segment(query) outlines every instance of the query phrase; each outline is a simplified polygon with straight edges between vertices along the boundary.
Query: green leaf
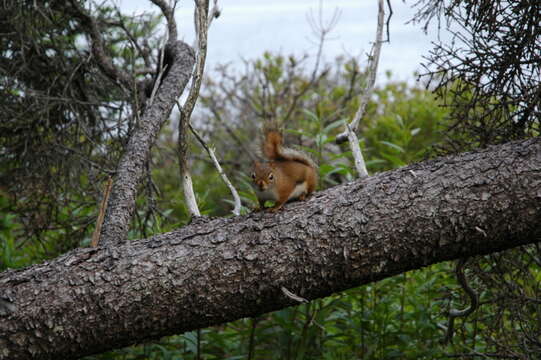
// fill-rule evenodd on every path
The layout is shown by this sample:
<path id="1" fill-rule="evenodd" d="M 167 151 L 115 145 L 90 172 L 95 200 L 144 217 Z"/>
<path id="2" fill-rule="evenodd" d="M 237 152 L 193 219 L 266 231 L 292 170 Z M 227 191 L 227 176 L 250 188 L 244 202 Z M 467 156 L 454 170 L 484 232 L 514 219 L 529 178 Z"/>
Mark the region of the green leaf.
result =
<path id="1" fill-rule="evenodd" d="M 387 141 L 382 141 L 384 140 L 378 142 L 385 145 L 395 150 L 396 150 L 401 153 L 403 153 L 406 151 L 400 146 Z"/>

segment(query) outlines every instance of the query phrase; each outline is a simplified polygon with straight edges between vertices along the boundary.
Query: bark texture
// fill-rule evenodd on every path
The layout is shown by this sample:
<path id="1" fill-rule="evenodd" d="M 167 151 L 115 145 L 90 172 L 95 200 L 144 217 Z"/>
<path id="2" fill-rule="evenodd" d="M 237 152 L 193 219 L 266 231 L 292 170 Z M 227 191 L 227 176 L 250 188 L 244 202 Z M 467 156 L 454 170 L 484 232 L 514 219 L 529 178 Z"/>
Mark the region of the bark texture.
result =
<path id="1" fill-rule="evenodd" d="M 134 133 L 130 138 L 125 151 L 118 165 L 114 183 L 108 204 L 106 215 L 101 233 L 100 243 L 104 244 L 117 245 L 126 241 L 130 223 L 135 207 L 135 201 L 137 194 L 137 187 L 140 183 L 145 171 L 145 165 L 150 155 L 150 150 L 153 145 L 162 126 L 168 118 L 177 100 L 182 93 L 191 75 L 195 60 L 195 56 L 191 47 L 180 41 L 167 45 L 168 58 L 172 59 L 172 63 L 167 64 L 166 75 L 161 84 L 152 103 L 147 106 Z"/>
<path id="2" fill-rule="evenodd" d="M 70 359 L 164 336 L 280 309 L 295 304 L 293 297 L 284 295 L 287 291 L 307 299 L 314 299 L 437 262 L 498 251 L 541 240 L 541 138 L 512 143 L 478 152 L 438 159 L 379 174 L 320 192 L 307 201 L 289 204 L 278 214 L 260 213 L 228 219 L 202 220 L 178 230 L 116 247 L 78 249 L 50 262 L 0 274 L 0 296 L 4 305 L 4 315 L 0 315 L 0 359 Z"/>

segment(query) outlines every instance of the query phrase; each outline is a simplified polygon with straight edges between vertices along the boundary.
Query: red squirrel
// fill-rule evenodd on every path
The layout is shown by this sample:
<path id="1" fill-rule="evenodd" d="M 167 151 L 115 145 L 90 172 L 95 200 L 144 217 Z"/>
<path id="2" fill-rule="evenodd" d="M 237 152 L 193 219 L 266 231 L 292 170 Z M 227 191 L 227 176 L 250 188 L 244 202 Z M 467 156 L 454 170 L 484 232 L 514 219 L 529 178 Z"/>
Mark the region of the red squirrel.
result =
<path id="1" fill-rule="evenodd" d="M 260 206 L 260 210 L 264 209 L 264 205 L 265 201 L 270 200 L 275 202 L 274 207 L 270 208 L 270 212 L 277 212 L 287 201 L 295 199 L 303 200 L 315 190 L 317 182 L 317 166 L 308 155 L 300 151 L 289 148 L 283 146 L 283 136 L 278 130 L 264 130 L 265 137 L 262 147 L 263 156 L 269 161 L 265 162 L 255 161 L 252 176 L 254 187 Z"/>

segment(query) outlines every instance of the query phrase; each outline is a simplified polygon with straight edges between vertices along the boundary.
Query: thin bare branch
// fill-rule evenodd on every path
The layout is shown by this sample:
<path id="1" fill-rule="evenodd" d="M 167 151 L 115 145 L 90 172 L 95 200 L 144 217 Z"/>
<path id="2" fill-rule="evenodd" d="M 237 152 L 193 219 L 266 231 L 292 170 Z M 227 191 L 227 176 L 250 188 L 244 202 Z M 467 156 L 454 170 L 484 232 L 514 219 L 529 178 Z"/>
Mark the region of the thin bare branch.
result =
<path id="1" fill-rule="evenodd" d="M 222 168 L 217 158 L 213 149 L 207 145 L 205 141 L 192 126 L 193 125 L 189 124 L 190 130 L 194 135 L 201 145 L 207 152 L 212 161 L 213 164 L 224 182 L 231 192 L 234 200 L 234 208 L 231 212 L 235 215 L 239 217 L 241 208 L 241 201 L 237 191 L 230 181 L 225 173 Z"/>
<path id="2" fill-rule="evenodd" d="M 208 18 L 207 28 L 210 28 L 211 24 L 214 19 L 219 17 L 221 14 L 221 10 L 218 5 L 218 0 L 213 0 L 213 6 L 211 10 L 210 9 L 210 14 Z"/>
<path id="3" fill-rule="evenodd" d="M 209 6 L 209 0 L 195 0 L 195 8 L 194 13 L 197 47 L 196 62 L 192 80 L 192 84 L 187 98 L 182 107 L 177 103 L 180 112 L 178 128 L 178 138 L 177 143 L 180 174 L 185 198 L 189 211 L 192 216 L 201 216 L 196 203 L 187 155 L 188 149 L 188 137 L 187 130 L 191 127 L 190 120 L 192 113 L 198 98 L 203 76 L 206 58 L 208 29 L 211 22 L 208 18 Z M 215 1 L 212 16 L 220 15 L 217 5 L 217 1 Z"/>
<path id="4" fill-rule="evenodd" d="M 389 10 L 389 13 L 386 22 L 386 30 L 387 40 L 386 38 L 385 42 L 390 42 L 390 29 L 389 31 L 390 25 L 390 21 L 394 13 L 392 7 L 391 2 L 390 0 L 386 0 L 387 6 Z"/>
<path id="5" fill-rule="evenodd" d="M 176 22 L 174 16 L 174 8 L 168 5 L 165 0 L 149 0 L 153 3 L 158 6 L 161 10 L 167 22 L 168 34 L 168 42 L 175 42 L 177 39 L 177 27 Z M 176 0 L 175 3 L 176 5 Z"/>
<path id="6" fill-rule="evenodd" d="M 282 286 L 281 289 L 283 294 L 287 297 L 299 303 L 307 303 L 310 302 L 306 299 L 293 293 L 286 288 L 287 287 Z"/>
<path id="7" fill-rule="evenodd" d="M 187 161 L 181 164 L 182 169 L 181 176 L 181 180 L 183 189 L 184 197 L 188 210 L 192 218 L 195 217 L 200 217 L 201 215 L 197 202 L 194 190 L 193 189 L 193 183 L 189 167 Z"/>
<path id="8" fill-rule="evenodd" d="M 192 85 L 187 99 L 182 107 L 183 117 L 189 121 L 190 118 L 198 98 L 204 71 L 205 64 L 206 60 L 208 27 L 206 26 L 208 17 L 208 10 L 209 0 L 196 0 L 195 16 L 196 20 L 197 50 L 197 55 L 194 74 L 193 76 Z"/>
<path id="9" fill-rule="evenodd" d="M 360 178 L 364 178 L 369 176 L 361 149 L 360 149 L 358 137 L 357 138 L 356 134 L 351 128 L 350 124 L 346 122 L 346 127 L 347 131 L 348 139 L 352 153 L 354 159 L 355 167 Z"/>
<path id="10" fill-rule="evenodd" d="M 91 245 L 93 247 L 97 247 L 99 243 L 100 237 L 101 229 L 105 215 L 106 208 L 111 190 L 112 186 L 112 179 L 110 176 L 105 186 L 103 198 L 99 210 L 99 214 L 97 218 L 95 230 L 92 236 Z"/>
<path id="11" fill-rule="evenodd" d="M 383 0 L 378 0 L 378 19 L 376 35 L 376 39 L 374 43 L 369 56 L 367 70 L 366 74 L 367 78 L 365 88 L 361 96 L 359 107 L 351 123 L 351 127 L 354 132 L 357 131 L 361 118 L 364 116 L 367 104 L 372 96 L 373 90 L 375 83 L 379 61 L 383 34 L 384 20 L 385 13 Z M 336 143 L 339 144 L 345 142 L 348 137 L 347 130 L 340 134 L 336 137 Z"/>

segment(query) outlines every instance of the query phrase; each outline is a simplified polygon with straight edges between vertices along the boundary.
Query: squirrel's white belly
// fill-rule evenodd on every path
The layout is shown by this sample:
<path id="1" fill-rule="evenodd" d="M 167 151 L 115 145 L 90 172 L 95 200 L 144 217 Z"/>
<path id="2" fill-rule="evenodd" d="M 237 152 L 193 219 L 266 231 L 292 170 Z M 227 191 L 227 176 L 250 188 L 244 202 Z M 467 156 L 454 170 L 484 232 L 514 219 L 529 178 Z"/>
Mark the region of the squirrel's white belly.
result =
<path id="1" fill-rule="evenodd" d="M 305 180 L 303 183 L 297 184 L 295 188 L 288 198 L 288 200 L 295 199 L 302 195 L 303 194 L 307 193 L 307 183 Z"/>
<path id="2" fill-rule="evenodd" d="M 278 201 L 279 197 L 275 187 L 270 187 L 263 191 L 256 188 L 254 188 L 255 194 L 256 192 L 257 197 L 263 201 Z M 307 193 L 308 184 L 305 180 L 304 182 L 297 184 L 294 189 L 289 196 L 287 200 L 295 199 L 302 195 Z"/>

